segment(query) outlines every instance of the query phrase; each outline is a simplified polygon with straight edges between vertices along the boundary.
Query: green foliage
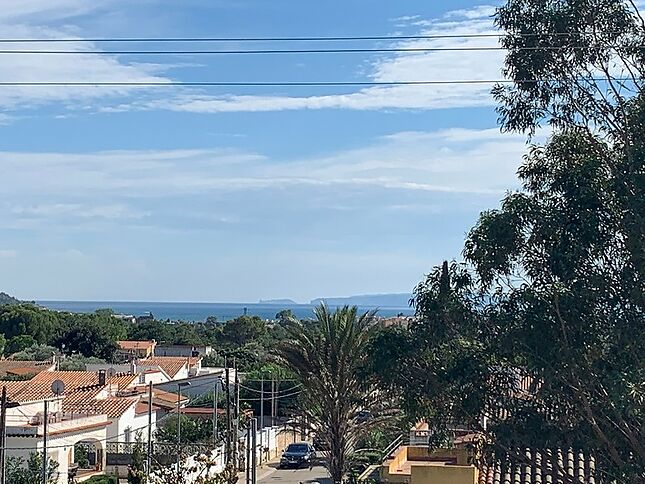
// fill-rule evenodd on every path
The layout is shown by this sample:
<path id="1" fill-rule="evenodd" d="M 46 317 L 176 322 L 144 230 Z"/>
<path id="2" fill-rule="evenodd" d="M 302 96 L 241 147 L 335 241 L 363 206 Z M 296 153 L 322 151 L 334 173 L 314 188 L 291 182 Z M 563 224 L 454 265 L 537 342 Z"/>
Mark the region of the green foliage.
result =
<path id="1" fill-rule="evenodd" d="M 56 313 L 42 309 L 30 304 L 21 304 L 17 305 L 0 305 L 0 333 L 4 334 L 6 338 L 10 339 L 16 336 L 23 335 L 30 335 L 40 344 L 44 344 L 48 342 L 55 332 L 57 325 L 57 318 Z"/>
<path id="2" fill-rule="evenodd" d="M 75 458 L 74 462 L 78 465 L 80 469 L 88 469 L 90 466 L 87 448 L 81 444 L 76 444 L 74 447 L 74 458 Z"/>
<path id="3" fill-rule="evenodd" d="M 0 292 L 0 305 L 21 304 L 21 301 L 10 295 L 4 292 Z"/>
<path id="4" fill-rule="evenodd" d="M 600 130 L 620 140 L 625 120 L 625 108 L 629 103 L 629 97 L 639 90 L 645 72 L 642 46 L 645 33 L 641 17 L 633 8 L 632 0 L 510 0 L 496 12 L 496 25 L 506 33 L 500 38 L 502 47 L 507 48 L 504 75 L 515 83 L 496 86 L 492 93 L 499 104 L 498 110 L 502 128 L 515 131 L 530 132 L 545 121 L 559 128 L 582 127 L 591 130 Z"/>
<path id="5" fill-rule="evenodd" d="M 286 324 L 292 321 L 297 319 L 291 309 L 286 309 L 279 311 L 275 316 L 276 321 L 281 324 Z"/>
<path id="6" fill-rule="evenodd" d="M 13 354 L 12 357 L 13 359 L 23 361 L 44 361 L 51 360 L 53 355 L 57 355 L 61 352 L 54 347 L 46 345 L 37 345 L 26 349 L 18 353 Z"/>
<path id="7" fill-rule="evenodd" d="M 59 363 L 59 370 L 64 371 L 85 371 L 88 364 L 103 364 L 107 362 L 103 359 L 94 357 L 87 357 L 80 355 L 74 355 L 70 356 L 67 356 L 61 359 Z"/>
<path id="8" fill-rule="evenodd" d="M 267 330 L 266 323 L 262 319 L 257 316 L 241 316 L 227 322 L 224 326 L 222 332 L 222 341 L 230 345 L 237 347 L 256 342 L 266 334 Z"/>
<path id="9" fill-rule="evenodd" d="M 4 377 L 0 378 L 0 380 L 5 381 L 27 381 L 32 379 L 36 374 L 37 373 L 25 373 L 27 374 L 15 375 L 5 375 Z"/>
<path id="10" fill-rule="evenodd" d="M 118 348 L 116 341 L 127 338 L 127 328 L 124 322 L 113 317 L 109 311 L 101 310 L 91 314 L 60 313 L 61 329 L 59 335 L 55 342 L 58 347 L 63 347 L 66 354 L 79 353 L 87 357 L 91 356 L 101 358 L 109 361 L 113 360 Z"/>
<path id="11" fill-rule="evenodd" d="M 261 365 L 245 374 L 242 388 L 240 390 L 240 398 L 247 401 L 255 416 L 261 415 L 261 403 L 260 398 L 262 386 L 264 390 L 264 415 L 267 416 L 271 415 L 271 390 L 272 380 L 275 395 L 279 395 L 277 406 L 278 417 L 291 415 L 298 407 L 298 396 L 300 388 L 297 382 L 296 377 L 289 369 L 282 365 L 272 362 L 261 364 Z"/>
<path id="12" fill-rule="evenodd" d="M 146 454 L 144 448 L 144 443 L 142 437 L 141 432 L 137 432 L 135 443 L 132 452 L 131 463 L 128 469 L 128 474 L 127 478 L 128 484 L 145 484 L 147 475 L 146 470 Z"/>
<path id="13" fill-rule="evenodd" d="M 32 452 L 27 460 L 22 457 L 8 457 L 6 460 L 6 480 L 8 484 L 32 484 L 42 482 L 42 469 L 43 461 L 41 453 Z M 55 461 L 48 458 L 47 479 L 47 484 L 56 484 L 58 481 L 58 468 L 59 464 Z"/>
<path id="14" fill-rule="evenodd" d="M 173 323 L 154 320 L 143 321 L 129 327 L 127 338 L 133 340 L 147 340 L 154 339 L 160 344 L 180 344 L 213 346 L 217 345 L 221 331 L 217 322 L 218 321 L 211 319 L 204 323 L 191 323 L 179 322 Z"/>
<path id="15" fill-rule="evenodd" d="M 7 343 L 5 347 L 6 353 L 10 355 L 16 353 L 23 351 L 26 349 L 37 345 L 36 341 L 31 335 L 23 334 L 12 337 Z"/>
<path id="16" fill-rule="evenodd" d="M 101 475 L 99 476 L 94 476 L 84 481 L 84 484 L 119 484 L 118 476 L 112 475 Z"/>
<path id="17" fill-rule="evenodd" d="M 5 353 L 6 343 L 6 339 L 4 335 L 0 333 L 0 355 L 2 355 Z"/>
<path id="18" fill-rule="evenodd" d="M 350 451 L 369 430 L 389 417 L 389 400 L 382 395 L 376 397 L 374 380 L 366 371 L 369 360 L 369 343 L 375 332 L 373 311 L 359 317 L 356 307 L 343 307 L 332 313 L 323 304 L 315 309 L 316 321 L 308 326 L 294 320 L 287 326 L 289 337 L 275 349 L 275 357 L 296 376 L 302 385 L 299 413 L 303 416 L 303 425 L 314 431 L 330 450 L 326 460 L 332 480 L 336 483 L 341 482 L 350 467 Z M 369 413 L 370 419 L 357 418 L 360 413 Z"/>
<path id="19" fill-rule="evenodd" d="M 211 420 L 193 419 L 181 414 L 181 443 L 185 444 L 190 443 L 207 443 L 212 442 L 213 428 L 213 424 Z M 163 422 L 163 426 L 157 429 L 156 434 L 156 439 L 161 442 L 173 443 L 177 443 L 177 415 L 173 415 Z"/>

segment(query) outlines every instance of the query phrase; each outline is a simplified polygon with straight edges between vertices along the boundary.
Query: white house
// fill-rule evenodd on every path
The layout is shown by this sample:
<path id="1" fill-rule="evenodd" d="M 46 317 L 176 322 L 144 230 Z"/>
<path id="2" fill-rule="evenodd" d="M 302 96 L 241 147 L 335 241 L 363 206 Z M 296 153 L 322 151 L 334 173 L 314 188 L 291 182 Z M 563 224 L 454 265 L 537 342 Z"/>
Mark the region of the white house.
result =
<path id="1" fill-rule="evenodd" d="M 88 456 L 92 466 L 84 471 L 84 476 L 102 473 L 105 466 L 105 445 L 108 427 L 110 423 L 106 414 L 84 415 L 65 412 L 63 408 L 64 397 L 53 394 L 50 388 L 40 385 L 34 385 L 29 381 L 3 382 L 7 390 L 8 399 L 7 420 L 7 457 L 23 457 L 26 461 L 31 453 L 43 451 L 45 428 L 44 423 L 47 418 L 47 456 L 58 463 L 58 484 L 68 483 L 68 474 L 76 459 L 75 446 L 80 444 L 88 448 Z M 45 416 L 45 401 L 47 401 L 47 413 Z"/>

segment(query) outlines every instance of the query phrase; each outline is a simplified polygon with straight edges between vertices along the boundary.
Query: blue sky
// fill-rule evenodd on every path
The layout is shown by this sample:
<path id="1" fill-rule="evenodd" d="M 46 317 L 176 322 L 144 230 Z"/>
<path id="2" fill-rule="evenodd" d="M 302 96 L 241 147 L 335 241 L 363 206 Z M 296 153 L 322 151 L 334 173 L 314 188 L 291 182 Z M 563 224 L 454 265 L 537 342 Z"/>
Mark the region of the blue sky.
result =
<path id="1" fill-rule="evenodd" d="M 506 190 L 516 188 L 515 172 L 527 145 L 524 137 L 499 133 L 489 84 L 381 87 L 144 88 L 122 87 L 0 87 L 0 289 L 28 299 L 239 301 L 287 297 L 302 301 L 321 296 L 409 291 L 433 265 L 460 254 L 464 237 L 482 210 L 496 206 Z M 1 38 L 346 36 L 492 32 L 492 5 L 465 1 L 435 2 L 416 0 L 402 2 L 259 0 L 104 0 L 4 0 L 0 18 Z M 503 56 L 500 51 L 258 56 L 0 55 L 0 81 L 172 81 L 315 81 L 499 79 Z M 478 38 L 361 43 L 363 47 L 432 47 L 497 45 L 495 40 Z M 63 47 L 91 52 L 113 49 L 169 47 L 158 45 L 113 45 L 80 41 Z M 231 43 L 210 48 L 282 48 L 286 45 Z M 17 44 L 14 49 L 41 49 L 53 46 Z"/>

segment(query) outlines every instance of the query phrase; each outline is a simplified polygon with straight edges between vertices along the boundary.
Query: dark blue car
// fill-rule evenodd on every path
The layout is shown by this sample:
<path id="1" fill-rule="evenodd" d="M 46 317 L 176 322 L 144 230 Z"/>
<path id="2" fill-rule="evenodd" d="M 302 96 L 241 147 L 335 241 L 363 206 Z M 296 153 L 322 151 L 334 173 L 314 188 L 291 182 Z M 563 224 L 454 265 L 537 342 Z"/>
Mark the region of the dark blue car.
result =
<path id="1" fill-rule="evenodd" d="M 308 443 L 303 442 L 299 443 L 294 443 L 289 445 L 285 450 L 282 455 L 279 466 L 280 468 L 309 466 L 312 465 L 315 455 L 315 449 Z"/>

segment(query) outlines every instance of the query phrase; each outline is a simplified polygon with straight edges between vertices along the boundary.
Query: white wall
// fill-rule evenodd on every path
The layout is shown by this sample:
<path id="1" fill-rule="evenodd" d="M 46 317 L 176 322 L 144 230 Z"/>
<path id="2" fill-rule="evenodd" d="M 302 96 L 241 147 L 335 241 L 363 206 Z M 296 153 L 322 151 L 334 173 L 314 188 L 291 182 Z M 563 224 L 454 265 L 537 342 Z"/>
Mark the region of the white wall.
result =
<path id="1" fill-rule="evenodd" d="M 58 480 L 58 484 L 68 484 L 68 475 L 69 463 L 74 461 L 74 445 L 80 441 L 96 442 L 97 447 L 103 448 L 103 459 L 105 462 L 105 448 L 104 443 L 106 439 L 106 428 L 94 429 L 96 430 L 77 432 L 71 432 L 64 435 L 52 436 L 48 437 L 48 454 L 49 458 L 59 463 L 58 471 L 59 475 Z M 43 441 L 42 437 L 13 437 L 7 436 L 7 457 L 22 457 L 26 460 L 32 452 L 42 452 L 43 446 Z"/>

